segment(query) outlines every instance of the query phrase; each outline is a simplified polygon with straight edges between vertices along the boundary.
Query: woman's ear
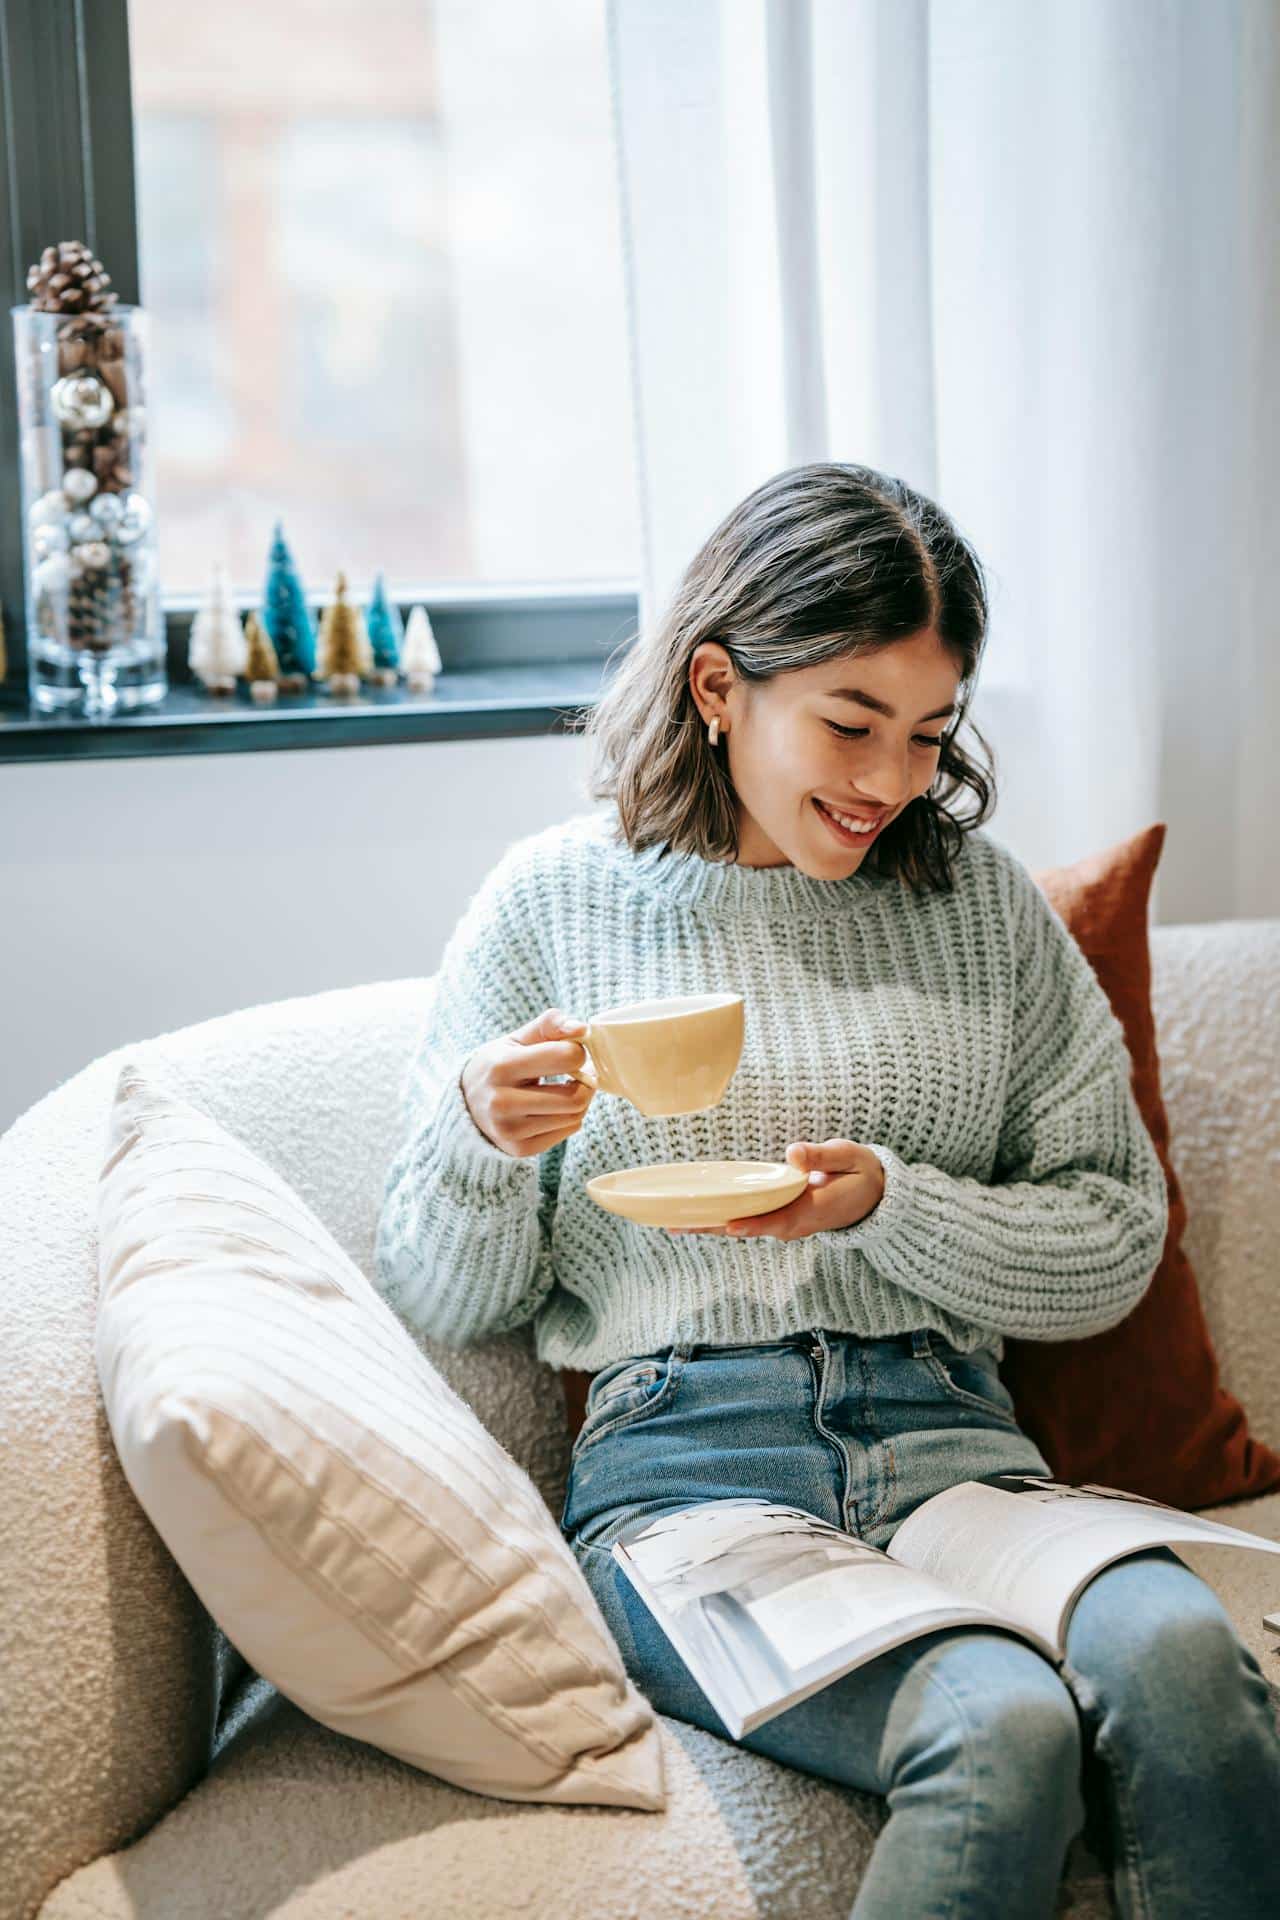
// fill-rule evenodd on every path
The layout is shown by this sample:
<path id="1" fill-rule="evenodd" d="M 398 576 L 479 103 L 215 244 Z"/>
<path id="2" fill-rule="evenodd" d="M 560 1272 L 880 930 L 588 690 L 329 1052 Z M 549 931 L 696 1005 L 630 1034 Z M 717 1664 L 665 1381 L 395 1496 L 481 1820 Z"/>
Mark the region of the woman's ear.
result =
<path id="1" fill-rule="evenodd" d="M 732 661 L 725 648 L 719 642 L 703 641 L 695 648 L 690 658 L 689 679 L 690 692 L 704 721 L 708 723 L 718 703 L 726 699 L 736 679 Z"/>

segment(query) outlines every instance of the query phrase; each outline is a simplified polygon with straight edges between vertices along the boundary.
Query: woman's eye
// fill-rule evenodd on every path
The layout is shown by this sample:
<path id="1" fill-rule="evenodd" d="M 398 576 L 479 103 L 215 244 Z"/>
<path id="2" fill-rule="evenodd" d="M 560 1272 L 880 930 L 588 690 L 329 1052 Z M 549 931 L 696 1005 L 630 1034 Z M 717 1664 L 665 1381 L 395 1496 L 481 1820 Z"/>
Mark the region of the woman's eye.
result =
<path id="1" fill-rule="evenodd" d="M 854 738 L 863 736 L 870 730 L 866 728 L 852 728 L 843 726 L 838 723 L 827 721 L 826 724 L 837 734 L 845 738 Z M 918 735 L 916 739 L 923 744 L 932 747 L 942 745 L 942 737 Z"/>

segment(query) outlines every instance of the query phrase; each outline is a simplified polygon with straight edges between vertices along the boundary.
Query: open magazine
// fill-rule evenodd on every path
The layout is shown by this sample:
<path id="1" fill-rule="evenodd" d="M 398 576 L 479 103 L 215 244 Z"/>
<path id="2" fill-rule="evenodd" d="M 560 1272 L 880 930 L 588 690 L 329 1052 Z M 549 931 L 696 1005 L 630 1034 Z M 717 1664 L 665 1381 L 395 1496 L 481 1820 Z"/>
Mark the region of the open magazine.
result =
<path id="1" fill-rule="evenodd" d="M 1280 1555 L 1280 1543 L 1104 1485 L 1071 1486 L 1046 1476 L 997 1474 L 960 1483 L 925 1501 L 898 1527 L 886 1552 L 796 1508 L 753 1498 L 711 1500 L 668 1513 L 611 1551 L 735 1739 L 892 1647 L 942 1628 L 976 1624 L 1018 1634 L 1060 1667 L 1071 1609 L 1091 1579 L 1111 1562 L 1155 1545 L 1185 1542 L 1243 1546 Z"/>

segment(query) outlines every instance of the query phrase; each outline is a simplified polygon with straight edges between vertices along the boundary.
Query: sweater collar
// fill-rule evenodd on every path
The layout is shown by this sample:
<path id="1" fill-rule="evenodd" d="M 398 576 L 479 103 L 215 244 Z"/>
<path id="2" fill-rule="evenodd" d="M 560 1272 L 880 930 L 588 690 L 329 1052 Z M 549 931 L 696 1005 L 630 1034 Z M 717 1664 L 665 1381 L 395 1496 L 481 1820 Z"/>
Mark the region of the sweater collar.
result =
<path id="1" fill-rule="evenodd" d="M 766 917 L 795 917 L 854 909 L 870 892 L 890 885 L 894 876 L 875 873 L 865 865 L 847 877 L 829 880 L 813 877 L 791 864 L 757 868 L 730 861 L 709 861 L 694 853 L 672 851 L 667 843 L 658 843 L 627 855 L 636 883 L 676 904 L 721 914 L 736 913 Z"/>

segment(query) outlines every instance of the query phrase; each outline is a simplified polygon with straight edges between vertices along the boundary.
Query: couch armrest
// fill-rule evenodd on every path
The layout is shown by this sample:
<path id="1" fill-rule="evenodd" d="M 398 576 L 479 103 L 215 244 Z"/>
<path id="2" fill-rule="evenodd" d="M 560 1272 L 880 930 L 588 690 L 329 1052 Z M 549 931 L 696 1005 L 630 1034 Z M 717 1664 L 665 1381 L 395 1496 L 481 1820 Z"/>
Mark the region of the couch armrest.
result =
<path id="1" fill-rule="evenodd" d="M 144 1831 L 202 1775 L 211 1755 L 220 1684 L 237 1662 L 137 1503 L 121 1471 L 100 1394 L 92 1345 L 97 1293 L 96 1195 L 110 1098 L 124 1049 L 100 1059 L 34 1105 L 0 1139 L 0 1428 L 5 1436 L 0 1498 L 0 1669 L 4 1676 L 5 1722 L 0 1751 L 0 1856 L 5 1862 L 4 1912 L 26 1917 L 64 1875 Z"/>
<path id="2" fill-rule="evenodd" d="M 1170 1124 L 1170 1153 L 1186 1200 L 1188 1221 L 1184 1244 L 1192 1263 L 1224 1384 L 1245 1405 L 1254 1435 L 1280 1449 L 1280 1328 L 1274 1310 L 1280 1267 L 1280 919 L 1155 926 L 1151 929 L 1152 991 L 1163 1091 Z"/>
<path id="3" fill-rule="evenodd" d="M 0 1667 L 6 1686 L 6 1725 L 0 1760 L 0 1856 L 9 1868 L 5 1914 L 33 1915 L 48 1889 L 67 1874 L 147 1829 L 199 1779 L 227 1730 L 219 1721 L 226 1698 L 232 1723 L 261 1687 L 203 1609 L 124 1479 L 100 1395 L 93 1343 L 97 1296 L 96 1206 L 110 1104 L 123 1058 L 154 1048 L 169 1084 L 271 1161 L 369 1276 L 387 1166 L 401 1125 L 400 1098 L 431 982 L 431 976 L 337 989 L 236 1011 L 105 1054 L 37 1103 L 0 1140 L 0 1426 L 7 1448 L 0 1488 L 0 1538 L 23 1546 L 0 1561 Z M 555 1515 L 562 1505 L 569 1453 L 562 1396 L 554 1374 L 535 1359 L 530 1326 L 455 1354 L 423 1339 L 423 1348 L 494 1435 L 528 1470 Z"/>

